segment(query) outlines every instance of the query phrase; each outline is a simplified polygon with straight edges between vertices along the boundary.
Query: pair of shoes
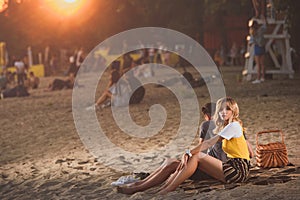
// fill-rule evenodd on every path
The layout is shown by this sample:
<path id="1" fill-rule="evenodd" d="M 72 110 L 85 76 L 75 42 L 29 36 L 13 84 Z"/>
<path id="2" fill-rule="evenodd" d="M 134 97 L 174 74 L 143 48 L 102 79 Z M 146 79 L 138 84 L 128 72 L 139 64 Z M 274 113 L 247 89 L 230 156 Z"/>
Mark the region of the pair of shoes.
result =
<path id="1" fill-rule="evenodd" d="M 90 106 L 84 109 L 87 111 L 94 111 L 99 109 L 100 107 L 98 105 L 94 104 L 95 105 Z"/>
<path id="2" fill-rule="evenodd" d="M 134 175 L 137 179 L 138 178 L 142 180 L 149 176 L 151 174 L 149 173 L 144 172 L 140 172 L 138 173 L 134 173 Z"/>
<path id="3" fill-rule="evenodd" d="M 252 84 L 257 84 L 261 83 L 261 81 L 257 79 L 253 81 L 252 80 Z"/>
<path id="4" fill-rule="evenodd" d="M 127 175 L 129 176 L 124 176 L 120 177 L 117 181 L 111 183 L 112 186 L 120 186 L 122 185 L 136 182 L 140 180 L 141 179 L 133 175 Z"/>
<path id="5" fill-rule="evenodd" d="M 263 82 L 266 80 L 263 78 L 261 78 L 260 81 Z"/>
<path id="6" fill-rule="evenodd" d="M 111 106 L 111 101 L 108 101 L 106 102 L 100 106 L 102 109 L 107 107 Z"/>
<path id="7" fill-rule="evenodd" d="M 90 106 L 84 109 L 87 111 L 95 111 L 96 110 L 96 106 L 95 105 L 91 105 L 93 106 Z"/>

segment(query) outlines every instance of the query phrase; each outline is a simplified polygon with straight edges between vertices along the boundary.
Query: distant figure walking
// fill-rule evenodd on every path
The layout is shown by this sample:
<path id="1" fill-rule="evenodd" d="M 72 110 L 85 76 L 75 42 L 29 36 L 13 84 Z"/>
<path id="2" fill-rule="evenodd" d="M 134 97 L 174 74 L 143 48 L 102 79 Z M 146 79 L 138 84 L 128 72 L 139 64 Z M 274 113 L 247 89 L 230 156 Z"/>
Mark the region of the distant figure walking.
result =
<path id="1" fill-rule="evenodd" d="M 25 65 L 23 61 L 19 58 L 15 61 L 14 65 L 16 69 L 17 79 L 18 86 L 19 85 L 24 85 L 25 77 L 26 76 L 25 71 Z"/>
<path id="2" fill-rule="evenodd" d="M 260 26 L 257 21 L 253 21 L 252 25 L 250 27 L 250 33 L 251 37 L 250 42 L 251 45 L 254 45 L 254 52 L 255 60 L 257 67 L 257 78 L 251 83 L 255 84 L 263 82 L 265 77 L 264 78 L 265 72 L 264 60 L 265 50 L 265 46 L 266 40 L 265 42 L 264 34 L 266 31 L 266 24 L 265 22 Z"/>
<path id="3" fill-rule="evenodd" d="M 230 58 L 230 64 L 231 66 L 235 66 L 238 65 L 238 48 L 236 43 L 235 42 L 231 45 L 233 46 L 231 47 L 229 56 Z"/>
<path id="4" fill-rule="evenodd" d="M 69 68 L 67 72 L 67 75 L 73 74 L 74 76 L 75 78 L 79 69 L 76 65 L 76 59 L 75 61 L 76 56 L 73 55 L 69 57 Z"/>
<path id="5" fill-rule="evenodd" d="M 53 54 L 51 57 L 49 65 L 50 65 L 50 70 L 52 75 L 56 74 L 59 67 L 59 61 L 56 54 Z"/>

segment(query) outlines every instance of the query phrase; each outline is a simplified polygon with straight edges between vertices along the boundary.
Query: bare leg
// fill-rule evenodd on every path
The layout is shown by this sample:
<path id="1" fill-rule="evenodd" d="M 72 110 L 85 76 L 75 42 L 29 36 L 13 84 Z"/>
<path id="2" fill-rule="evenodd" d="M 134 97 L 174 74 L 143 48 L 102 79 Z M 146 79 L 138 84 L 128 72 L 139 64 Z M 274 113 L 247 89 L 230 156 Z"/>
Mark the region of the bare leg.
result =
<path id="1" fill-rule="evenodd" d="M 187 165 L 183 168 L 182 169 L 171 183 L 166 187 L 162 189 L 159 193 L 161 194 L 165 194 L 171 191 L 174 191 L 177 187 L 194 173 L 197 167 L 199 162 L 200 169 L 215 178 L 221 181 L 225 182 L 225 180 L 223 172 L 222 162 L 219 160 L 208 155 L 201 153 L 200 152 L 199 156 L 194 156 L 188 161 Z"/>
<path id="2" fill-rule="evenodd" d="M 215 158 L 208 155 L 206 156 L 201 158 L 199 162 L 200 162 L 199 166 L 200 170 L 215 178 L 216 179 L 221 181 L 225 183 L 226 182 L 225 180 L 223 168 L 223 164 L 220 160 Z"/>
<path id="3" fill-rule="evenodd" d="M 173 177 L 171 181 L 169 181 L 167 185 L 165 184 L 160 190 L 159 194 L 165 194 L 176 189 L 177 187 L 194 173 L 198 165 L 198 160 L 197 156 L 192 156 L 188 161 L 187 165 L 182 168 L 176 175 L 177 176 Z"/>
<path id="4" fill-rule="evenodd" d="M 257 65 L 257 80 L 260 80 L 261 76 L 261 69 L 260 56 L 255 56 L 255 61 Z"/>
<path id="5" fill-rule="evenodd" d="M 148 176 L 144 179 L 140 181 L 138 181 L 128 185 L 126 186 L 134 186 L 142 184 L 149 181 L 150 180 L 161 174 L 159 173 L 163 173 L 165 172 L 165 168 L 167 168 L 171 166 L 175 163 L 177 163 L 177 166 L 180 162 L 180 161 L 176 159 L 167 159 L 163 164 Z"/>
<path id="6" fill-rule="evenodd" d="M 172 159 L 173 160 L 168 160 L 152 174 L 150 176 L 136 184 L 128 185 L 130 186 L 119 187 L 118 190 L 119 192 L 127 194 L 132 194 L 137 192 L 146 190 L 150 188 L 158 185 L 164 182 L 176 169 L 180 162 L 180 161 Z"/>
<path id="7" fill-rule="evenodd" d="M 99 98 L 96 103 L 97 106 L 101 105 L 103 103 L 108 99 L 111 98 L 112 94 L 108 91 L 105 91 Z"/>
<path id="8" fill-rule="evenodd" d="M 264 59 L 264 55 L 261 55 L 260 58 L 260 62 L 261 70 L 260 68 L 261 75 L 261 79 L 264 79 L 265 77 L 265 70 Z"/>
<path id="9" fill-rule="evenodd" d="M 183 168 L 184 167 L 183 163 L 180 163 L 175 172 L 169 176 L 169 177 L 159 190 L 161 190 L 165 188 L 171 183 L 173 182 L 173 181 Z"/>
<path id="10" fill-rule="evenodd" d="M 48 91 L 53 91 L 53 84 L 51 82 L 48 86 L 48 88 L 47 88 L 43 91 L 50 92 Z"/>

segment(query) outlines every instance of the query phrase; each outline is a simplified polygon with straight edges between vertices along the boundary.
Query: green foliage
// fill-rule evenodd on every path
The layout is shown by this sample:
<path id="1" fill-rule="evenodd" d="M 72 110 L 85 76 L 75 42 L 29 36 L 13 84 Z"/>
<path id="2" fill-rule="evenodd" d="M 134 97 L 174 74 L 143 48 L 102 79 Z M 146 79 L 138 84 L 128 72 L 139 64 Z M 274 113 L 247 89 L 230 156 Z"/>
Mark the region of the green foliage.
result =
<path id="1" fill-rule="evenodd" d="M 222 14 L 225 11 L 231 14 L 238 15 L 242 13 L 248 13 L 252 6 L 250 0 L 212 0 L 204 0 L 205 14 L 208 15 L 213 15 L 217 14 L 221 12 Z"/>
<path id="2" fill-rule="evenodd" d="M 61 17 L 50 15 L 49 12 L 40 6 L 43 0 L 22 0 L 20 4 L 19 1 L 10 0 L 8 9 L 0 14 L 0 40 L 6 42 L 10 52 L 14 54 L 24 53 L 24 49 L 29 45 L 33 46 L 34 50 L 42 51 L 48 44 L 54 48 L 73 48 L 82 46 L 89 50 L 105 39 L 119 32 L 132 28 L 150 26 L 164 27 L 174 29 L 182 32 L 194 37 L 197 33 L 201 35 L 205 22 L 204 20 L 210 18 L 216 19 L 210 26 L 222 28 L 221 20 L 222 16 L 229 14 L 238 16 L 242 14 L 251 17 L 253 13 L 251 0 L 107 0 L 88 0 L 90 7 L 86 12 L 82 13 L 80 17 Z M 288 10 L 290 29 L 292 35 L 292 39 L 299 47 L 299 40 L 294 36 L 298 33 L 299 5 L 300 1 L 294 0 L 274 0 L 276 7 L 281 10 Z"/>

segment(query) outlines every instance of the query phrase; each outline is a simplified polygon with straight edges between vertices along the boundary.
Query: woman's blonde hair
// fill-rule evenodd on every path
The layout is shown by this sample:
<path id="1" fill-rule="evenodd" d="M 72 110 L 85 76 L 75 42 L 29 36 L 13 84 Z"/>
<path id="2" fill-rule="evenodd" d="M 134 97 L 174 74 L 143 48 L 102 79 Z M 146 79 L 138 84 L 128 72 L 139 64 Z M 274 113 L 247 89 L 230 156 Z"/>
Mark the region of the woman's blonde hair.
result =
<path id="1" fill-rule="evenodd" d="M 225 126 L 232 122 L 237 121 L 239 122 L 242 127 L 242 122 L 239 118 L 239 108 L 236 101 L 233 98 L 229 97 L 225 97 L 220 99 L 219 99 L 216 104 L 216 110 L 213 118 L 214 118 L 216 126 L 215 130 L 214 128 L 214 133 L 216 134 L 220 132 Z M 224 107 L 221 106 L 225 103 L 226 103 L 226 107 L 231 110 L 233 114 L 231 118 L 227 121 L 222 120 L 219 114 L 219 113 Z"/>

